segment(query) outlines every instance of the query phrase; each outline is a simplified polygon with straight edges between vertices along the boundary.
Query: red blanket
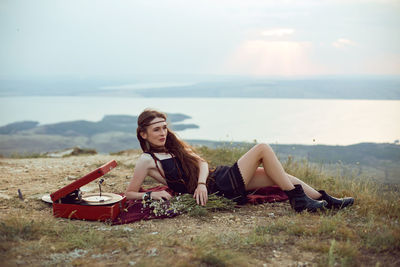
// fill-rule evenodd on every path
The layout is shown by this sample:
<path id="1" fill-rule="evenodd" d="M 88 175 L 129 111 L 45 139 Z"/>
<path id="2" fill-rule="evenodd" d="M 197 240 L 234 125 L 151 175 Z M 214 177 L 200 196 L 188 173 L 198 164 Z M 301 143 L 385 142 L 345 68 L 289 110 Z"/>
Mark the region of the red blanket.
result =
<path id="1" fill-rule="evenodd" d="M 126 203 L 126 207 L 112 223 L 113 225 L 117 225 L 130 223 L 135 222 L 140 220 L 159 219 L 170 218 L 175 216 L 179 214 L 156 216 L 151 212 L 151 207 L 143 208 L 142 201 L 140 200 L 128 200 Z M 262 188 L 252 191 L 247 192 L 248 203 L 253 204 L 259 204 L 267 202 L 275 202 L 284 201 L 288 199 L 287 195 L 277 186 L 271 186 Z M 142 192 L 151 191 L 160 191 L 165 190 L 172 194 L 174 193 L 166 186 L 158 186 L 145 190 L 141 190 Z"/>

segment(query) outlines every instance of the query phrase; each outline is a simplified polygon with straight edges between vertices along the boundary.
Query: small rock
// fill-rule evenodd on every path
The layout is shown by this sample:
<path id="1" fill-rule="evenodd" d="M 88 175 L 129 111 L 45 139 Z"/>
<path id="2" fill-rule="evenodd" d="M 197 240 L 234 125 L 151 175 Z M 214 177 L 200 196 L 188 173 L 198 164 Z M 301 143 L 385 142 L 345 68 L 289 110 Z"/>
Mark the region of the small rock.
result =
<path id="1" fill-rule="evenodd" d="M 280 252 L 279 252 L 275 250 L 271 251 L 273 252 L 273 256 L 277 258 L 280 257 Z"/>
<path id="2" fill-rule="evenodd" d="M 96 228 L 97 230 L 102 231 L 110 231 L 113 229 L 111 227 L 101 226 L 100 226 Z"/>
<path id="3" fill-rule="evenodd" d="M 268 213 L 268 216 L 271 217 L 275 217 L 274 213 Z"/>
<path id="4" fill-rule="evenodd" d="M 72 176 L 68 176 L 67 175 L 66 180 L 77 180 L 77 178 L 78 177 L 74 176 L 70 175 Z"/>
<path id="5" fill-rule="evenodd" d="M 121 250 L 114 250 L 113 252 L 112 250 L 112 255 L 118 254 L 120 251 Z"/>
<path id="6" fill-rule="evenodd" d="M 129 261 L 128 265 L 129 263 L 129 266 L 133 266 L 137 263 L 134 261 Z"/>
<path id="7" fill-rule="evenodd" d="M 75 250 L 67 254 L 72 258 L 78 258 L 86 255 L 87 253 L 87 251 L 82 249 L 75 249 Z"/>
<path id="8" fill-rule="evenodd" d="M 308 265 L 308 263 L 306 262 L 298 262 L 297 265 L 297 267 L 307 267 Z"/>
<path id="9" fill-rule="evenodd" d="M 74 150 L 75 149 L 66 149 L 64 150 L 55 152 L 51 152 L 44 154 L 47 156 L 53 158 L 62 158 L 64 156 L 71 155 Z"/>
<path id="10" fill-rule="evenodd" d="M 157 256 L 158 255 L 158 251 L 157 248 L 152 248 L 148 250 L 147 251 L 148 256 L 153 257 L 153 256 Z"/>
<path id="11" fill-rule="evenodd" d="M 90 256 L 95 259 L 97 258 L 101 258 L 105 256 L 101 254 L 94 254 Z"/>
<path id="12" fill-rule="evenodd" d="M 0 198 L 7 199 L 11 199 L 11 196 L 1 193 L 0 194 Z"/>
<path id="13" fill-rule="evenodd" d="M 150 234 L 154 235 L 158 234 L 158 232 L 153 232 Z"/>
<path id="14" fill-rule="evenodd" d="M 177 232 L 178 234 L 182 234 L 184 232 L 182 230 L 178 230 Z"/>

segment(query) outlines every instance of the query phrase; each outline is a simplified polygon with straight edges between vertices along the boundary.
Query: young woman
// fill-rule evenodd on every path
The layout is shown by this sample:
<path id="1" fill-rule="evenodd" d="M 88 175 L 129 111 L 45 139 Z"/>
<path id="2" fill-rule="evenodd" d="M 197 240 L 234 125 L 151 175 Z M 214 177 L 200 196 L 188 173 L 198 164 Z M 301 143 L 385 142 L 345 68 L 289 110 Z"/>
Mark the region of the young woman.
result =
<path id="1" fill-rule="evenodd" d="M 178 193 L 189 193 L 193 195 L 199 205 L 206 205 L 209 193 L 216 193 L 241 203 L 246 203 L 246 191 L 252 190 L 266 186 L 277 185 L 287 194 L 292 208 L 298 212 L 305 210 L 312 212 L 322 209 L 340 209 L 353 204 L 354 198 L 335 198 L 330 196 L 323 190 L 317 191 L 296 177 L 286 173 L 270 146 L 266 144 L 257 144 L 246 153 L 235 163 L 231 166 L 219 166 L 214 170 L 209 170 L 208 163 L 195 153 L 188 144 L 179 139 L 168 127 L 166 114 L 153 110 L 145 109 L 138 118 L 137 137 L 144 153 L 138 158 L 132 179 L 129 184 L 125 194 L 128 199 L 168 199 L 172 197 L 167 191 L 151 192 L 144 193 L 139 190 L 146 176 L 150 176 L 161 183 Z M 261 163 L 263 167 L 259 167 Z"/>

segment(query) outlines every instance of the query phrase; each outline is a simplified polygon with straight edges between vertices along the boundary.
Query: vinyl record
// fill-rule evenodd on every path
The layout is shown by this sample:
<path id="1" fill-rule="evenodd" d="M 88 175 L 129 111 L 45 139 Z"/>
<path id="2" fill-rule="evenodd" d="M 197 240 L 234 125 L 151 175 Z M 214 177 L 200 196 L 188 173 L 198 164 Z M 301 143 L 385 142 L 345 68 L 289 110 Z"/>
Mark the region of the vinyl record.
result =
<path id="1" fill-rule="evenodd" d="M 124 198 L 120 195 L 112 193 L 102 193 L 100 198 L 99 193 L 85 193 L 82 197 L 82 205 L 107 205 L 119 202 Z"/>

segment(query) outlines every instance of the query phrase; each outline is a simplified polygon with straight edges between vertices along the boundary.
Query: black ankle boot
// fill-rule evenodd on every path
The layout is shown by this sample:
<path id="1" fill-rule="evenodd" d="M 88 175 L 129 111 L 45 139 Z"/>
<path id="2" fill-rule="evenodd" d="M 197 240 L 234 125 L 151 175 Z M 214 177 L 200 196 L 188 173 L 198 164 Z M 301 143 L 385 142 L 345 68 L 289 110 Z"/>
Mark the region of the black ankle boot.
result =
<path id="1" fill-rule="evenodd" d="M 324 200 L 328 203 L 326 207 L 328 209 L 340 209 L 350 206 L 354 203 L 354 198 L 350 197 L 340 198 L 335 198 L 329 195 L 323 190 L 319 190 L 318 192 L 322 195 L 318 200 Z"/>
<path id="2" fill-rule="evenodd" d="M 327 202 L 323 200 L 321 201 L 314 200 L 310 198 L 305 194 L 301 185 L 300 184 L 296 184 L 294 189 L 286 191 L 287 190 L 284 191 L 289 198 L 290 204 L 293 209 L 297 212 L 303 212 L 301 211 L 306 210 L 309 212 L 315 212 L 319 209 L 324 209 L 327 204 Z"/>

